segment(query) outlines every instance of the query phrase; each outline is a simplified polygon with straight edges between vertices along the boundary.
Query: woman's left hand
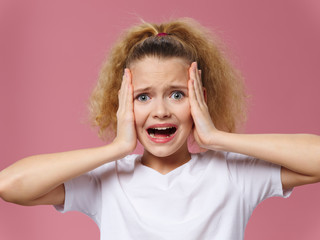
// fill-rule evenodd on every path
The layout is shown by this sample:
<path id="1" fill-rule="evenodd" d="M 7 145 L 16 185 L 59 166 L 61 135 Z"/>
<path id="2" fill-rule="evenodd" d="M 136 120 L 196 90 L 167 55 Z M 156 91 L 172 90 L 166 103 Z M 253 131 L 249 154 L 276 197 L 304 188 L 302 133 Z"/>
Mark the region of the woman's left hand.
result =
<path id="1" fill-rule="evenodd" d="M 214 139 L 215 135 L 219 132 L 215 127 L 211 119 L 206 101 L 206 89 L 202 86 L 201 79 L 201 70 L 198 70 L 196 62 L 193 62 L 189 69 L 189 76 L 190 78 L 188 82 L 189 100 L 190 101 L 191 113 L 194 123 L 194 127 L 193 131 L 194 137 L 199 146 L 203 148 L 210 149 L 214 146 Z"/>

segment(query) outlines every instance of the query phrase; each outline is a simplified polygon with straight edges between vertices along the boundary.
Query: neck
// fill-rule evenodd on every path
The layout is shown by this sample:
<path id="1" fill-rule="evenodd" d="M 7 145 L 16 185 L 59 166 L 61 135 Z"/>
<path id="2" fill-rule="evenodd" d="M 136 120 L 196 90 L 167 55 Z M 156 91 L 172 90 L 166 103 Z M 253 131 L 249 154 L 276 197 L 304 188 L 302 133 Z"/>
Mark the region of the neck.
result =
<path id="1" fill-rule="evenodd" d="M 159 157 L 154 155 L 148 151 L 146 149 L 144 152 L 141 160 L 142 164 L 151 168 L 157 171 L 162 174 L 166 174 L 171 171 L 175 169 L 189 161 L 191 158 L 190 152 L 188 150 L 187 144 L 173 154 L 168 156 L 163 157 Z"/>

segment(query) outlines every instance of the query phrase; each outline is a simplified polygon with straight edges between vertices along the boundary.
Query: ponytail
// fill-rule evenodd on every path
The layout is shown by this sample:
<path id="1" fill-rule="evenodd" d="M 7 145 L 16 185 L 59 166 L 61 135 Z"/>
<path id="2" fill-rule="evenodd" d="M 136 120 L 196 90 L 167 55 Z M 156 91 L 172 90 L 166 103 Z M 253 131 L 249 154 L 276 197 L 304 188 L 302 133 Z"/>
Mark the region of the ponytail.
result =
<path id="1" fill-rule="evenodd" d="M 224 55 L 223 47 L 213 36 L 211 32 L 192 19 L 185 18 L 160 24 L 143 23 L 127 30 L 116 43 L 112 49 L 108 57 L 103 64 L 97 84 L 92 94 L 90 101 L 90 107 L 93 125 L 99 127 L 99 135 L 103 136 L 106 129 L 112 130 L 108 133 L 115 133 L 117 121 L 116 114 L 118 107 L 118 98 L 117 94 L 120 88 L 124 69 L 139 60 L 145 57 L 157 57 L 161 59 L 176 57 L 183 58 L 191 64 L 195 60 L 201 70 L 201 76 L 203 84 L 207 92 L 207 103 L 212 120 L 217 128 L 229 132 L 235 132 L 238 123 L 245 119 L 245 95 L 241 75 L 231 65 Z"/>

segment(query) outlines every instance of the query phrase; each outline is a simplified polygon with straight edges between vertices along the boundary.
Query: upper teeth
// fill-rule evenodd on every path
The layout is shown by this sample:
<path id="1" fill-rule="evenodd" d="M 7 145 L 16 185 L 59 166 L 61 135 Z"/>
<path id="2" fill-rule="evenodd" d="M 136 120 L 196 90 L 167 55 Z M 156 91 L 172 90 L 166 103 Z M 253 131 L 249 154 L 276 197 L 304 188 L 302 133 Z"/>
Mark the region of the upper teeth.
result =
<path id="1" fill-rule="evenodd" d="M 160 130 L 166 130 L 171 128 L 173 127 L 158 127 L 153 129 Z"/>

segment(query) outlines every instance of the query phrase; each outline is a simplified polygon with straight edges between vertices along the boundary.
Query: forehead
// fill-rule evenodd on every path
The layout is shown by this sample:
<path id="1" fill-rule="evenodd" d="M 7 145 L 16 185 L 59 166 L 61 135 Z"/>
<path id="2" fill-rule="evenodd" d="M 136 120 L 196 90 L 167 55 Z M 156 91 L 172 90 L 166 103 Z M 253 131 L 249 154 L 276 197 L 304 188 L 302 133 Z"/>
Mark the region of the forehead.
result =
<path id="1" fill-rule="evenodd" d="M 188 75 L 188 70 L 190 66 L 187 61 L 181 58 L 173 58 L 163 59 L 155 57 L 146 57 L 141 60 L 136 61 L 130 66 L 130 70 L 132 74 L 132 82 L 134 87 L 140 86 L 138 87 L 158 86 L 174 84 L 180 84 L 187 85 Z"/>

